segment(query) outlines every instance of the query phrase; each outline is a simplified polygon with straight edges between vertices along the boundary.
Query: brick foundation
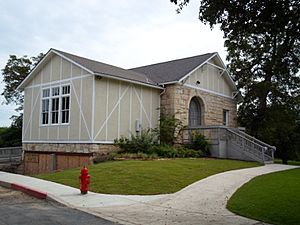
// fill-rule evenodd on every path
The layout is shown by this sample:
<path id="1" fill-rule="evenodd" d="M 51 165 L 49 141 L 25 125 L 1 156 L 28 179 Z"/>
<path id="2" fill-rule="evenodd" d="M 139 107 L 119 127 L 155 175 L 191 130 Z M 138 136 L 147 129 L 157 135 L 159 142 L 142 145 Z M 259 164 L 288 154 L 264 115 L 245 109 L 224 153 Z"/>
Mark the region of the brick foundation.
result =
<path id="1" fill-rule="evenodd" d="M 79 167 L 85 165 L 92 164 L 94 159 L 103 157 L 104 158 L 111 153 L 116 151 L 119 149 L 113 145 L 93 144 L 65 144 L 31 143 L 23 144 L 24 156 L 24 174 L 35 174 L 52 172 L 66 169 Z"/>

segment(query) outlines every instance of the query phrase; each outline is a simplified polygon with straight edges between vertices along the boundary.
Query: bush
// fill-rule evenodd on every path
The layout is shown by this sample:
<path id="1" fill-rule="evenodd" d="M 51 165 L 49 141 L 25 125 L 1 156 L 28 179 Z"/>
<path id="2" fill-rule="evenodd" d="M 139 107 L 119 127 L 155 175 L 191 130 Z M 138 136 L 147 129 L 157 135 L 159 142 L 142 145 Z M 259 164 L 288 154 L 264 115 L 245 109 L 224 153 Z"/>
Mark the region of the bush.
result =
<path id="1" fill-rule="evenodd" d="M 152 154 L 156 154 L 160 157 L 169 158 L 182 158 L 191 157 L 195 158 L 204 156 L 205 155 L 202 151 L 198 151 L 190 149 L 182 148 L 175 148 L 171 146 L 163 144 L 160 145 L 152 146 L 151 151 Z"/>
<path id="2" fill-rule="evenodd" d="M 175 134 L 176 130 L 180 129 L 182 125 L 181 121 L 178 119 L 176 119 L 174 115 L 170 116 L 171 115 L 161 115 L 160 120 L 159 119 L 160 124 L 159 129 L 157 129 L 155 130 L 158 136 L 159 136 L 160 142 L 162 144 L 173 145 L 176 139 L 176 138 Z"/>
<path id="3" fill-rule="evenodd" d="M 119 153 L 114 155 L 114 160 L 127 159 L 132 159 L 147 160 L 151 160 L 156 159 L 159 157 L 155 154 L 147 154 L 139 152 L 137 153 Z"/>
<path id="4" fill-rule="evenodd" d="M 121 148 L 121 152 L 132 153 L 136 153 L 140 152 L 148 154 L 151 148 L 154 144 L 157 144 L 157 134 L 151 130 L 149 129 L 147 130 L 142 130 L 140 134 L 141 135 L 134 135 L 132 134 L 130 139 L 128 138 L 122 137 L 119 139 L 115 139 L 114 142 L 115 145 Z"/>
<path id="5" fill-rule="evenodd" d="M 206 138 L 203 134 L 197 132 L 193 132 L 192 134 L 192 138 L 191 143 L 186 145 L 187 148 L 197 150 L 201 150 L 202 153 L 206 156 L 210 155 L 210 153 L 208 147 L 209 144 Z"/>
<path id="6" fill-rule="evenodd" d="M 153 159 L 158 157 L 167 158 L 175 158 L 194 157 L 192 158 L 207 156 L 208 154 L 208 150 L 207 146 L 208 144 L 204 136 L 200 134 L 193 136 L 193 141 L 189 148 L 175 148 L 168 144 L 164 143 L 158 144 L 157 141 L 157 133 L 150 130 L 143 130 L 140 135 L 131 135 L 131 139 L 123 137 L 114 141 L 115 145 L 117 145 L 122 150 L 113 158 L 117 158 L 144 159 Z M 196 150 L 191 148 L 196 147 Z"/>

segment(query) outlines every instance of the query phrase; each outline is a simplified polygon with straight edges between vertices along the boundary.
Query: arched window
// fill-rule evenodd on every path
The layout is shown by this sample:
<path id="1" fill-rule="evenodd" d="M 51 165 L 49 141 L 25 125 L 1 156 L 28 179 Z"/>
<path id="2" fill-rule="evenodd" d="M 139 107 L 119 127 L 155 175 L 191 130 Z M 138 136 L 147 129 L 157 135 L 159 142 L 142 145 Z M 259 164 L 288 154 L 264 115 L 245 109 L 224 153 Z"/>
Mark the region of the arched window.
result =
<path id="1" fill-rule="evenodd" d="M 190 102 L 189 109 L 189 127 L 193 127 L 200 126 L 201 124 L 201 107 L 199 101 L 196 97 L 193 97 Z"/>

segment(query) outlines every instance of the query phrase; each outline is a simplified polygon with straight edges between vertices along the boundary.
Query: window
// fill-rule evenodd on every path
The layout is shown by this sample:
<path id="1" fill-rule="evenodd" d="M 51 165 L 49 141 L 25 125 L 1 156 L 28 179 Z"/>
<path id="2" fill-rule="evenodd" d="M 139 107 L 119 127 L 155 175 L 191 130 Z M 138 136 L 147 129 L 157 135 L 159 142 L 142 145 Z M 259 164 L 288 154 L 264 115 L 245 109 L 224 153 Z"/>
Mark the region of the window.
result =
<path id="1" fill-rule="evenodd" d="M 63 86 L 62 89 L 62 98 L 61 115 L 61 123 L 69 123 L 69 118 L 70 102 L 70 86 Z"/>
<path id="2" fill-rule="evenodd" d="M 49 120 L 49 107 L 50 93 L 50 89 L 45 89 L 43 90 L 42 91 L 42 121 L 41 121 L 43 125 L 46 124 L 48 124 Z"/>
<path id="3" fill-rule="evenodd" d="M 196 127 L 201 125 L 201 107 L 199 101 L 196 97 L 193 97 L 191 100 L 189 107 L 189 126 L 192 127 Z"/>
<path id="4" fill-rule="evenodd" d="M 223 110 L 223 124 L 224 126 L 228 126 L 229 118 L 229 111 L 224 109 Z"/>
<path id="5" fill-rule="evenodd" d="M 58 124 L 58 120 L 59 116 L 58 118 L 59 110 L 59 98 L 52 98 L 51 101 L 51 106 L 52 104 L 51 111 L 51 124 Z"/>
<path id="6" fill-rule="evenodd" d="M 65 124 L 69 123 L 70 99 L 70 85 L 63 85 L 65 86 L 61 86 L 44 89 L 42 91 L 42 98 L 41 119 L 41 124 L 43 125 L 56 124 Z"/>

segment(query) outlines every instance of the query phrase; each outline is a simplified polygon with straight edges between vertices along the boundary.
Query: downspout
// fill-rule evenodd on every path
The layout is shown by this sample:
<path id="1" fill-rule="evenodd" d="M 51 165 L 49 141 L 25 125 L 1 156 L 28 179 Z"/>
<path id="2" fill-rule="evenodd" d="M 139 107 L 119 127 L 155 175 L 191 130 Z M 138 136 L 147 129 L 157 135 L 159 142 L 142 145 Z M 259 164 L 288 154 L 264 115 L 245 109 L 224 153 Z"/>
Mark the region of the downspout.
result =
<path id="1" fill-rule="evenodd" d="M 165 90 L 165 85 L 164 84 L 160 85 L 163 87 L 163 91 L 160 93 L 160 97 L 165 93 L 166 89 Z"/>
<path id="2" fill-rule="evenodd" d="M 160 122 L 161 108 L 161 97 L 165 92 L 166 91 L 165 86 L 164 84 L 160 85 L 163 87 L 163 91 L 159 94 L 159 125 L 160 127 Z M 159 137 L 158 142 L 160 145 L 160 139 Z"/>
<path id="3" fill-rule="evenodd" d="M 166 91 L 165 86 L 164 84 L 160 85 L 163 87 L 163 91 L 159 94 L 159 110 L 161 109 L 161 97 L 165 92 Z M 161 111 L 158 111 L 160 112 L 159 115 L 160 113 L 161 115 Z"/>

